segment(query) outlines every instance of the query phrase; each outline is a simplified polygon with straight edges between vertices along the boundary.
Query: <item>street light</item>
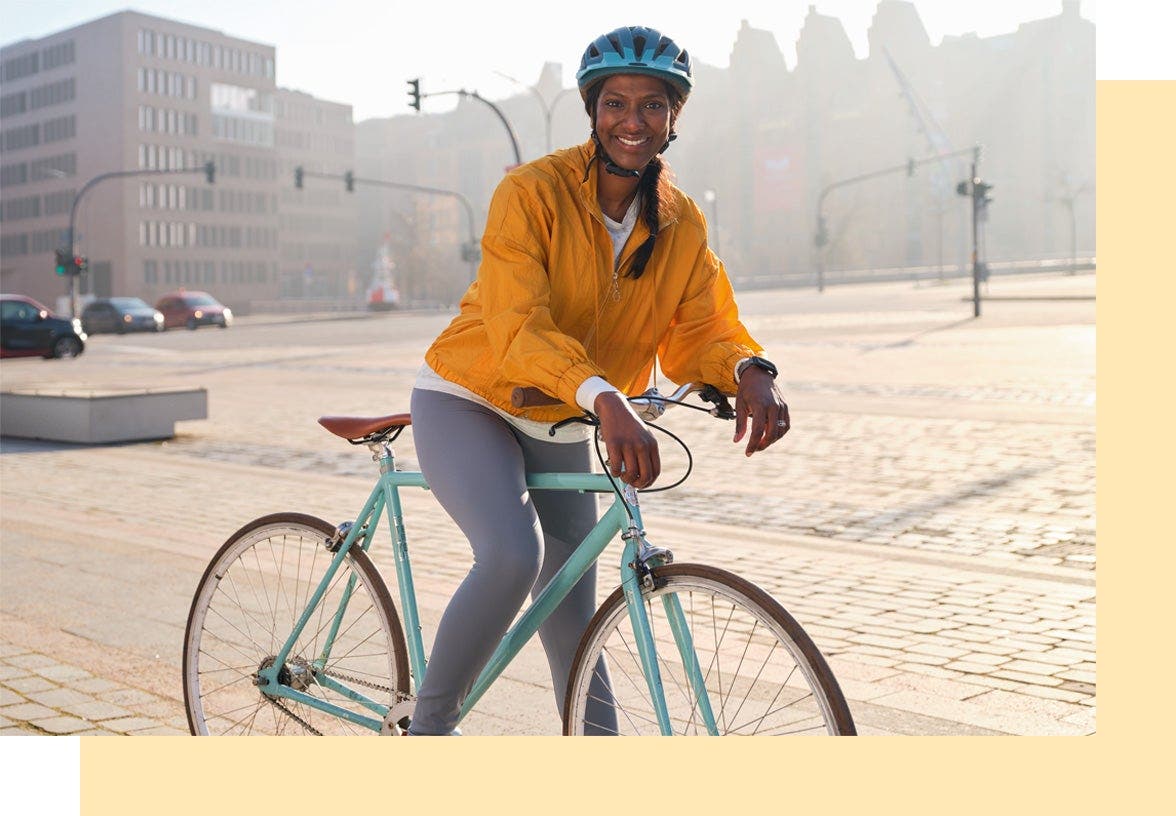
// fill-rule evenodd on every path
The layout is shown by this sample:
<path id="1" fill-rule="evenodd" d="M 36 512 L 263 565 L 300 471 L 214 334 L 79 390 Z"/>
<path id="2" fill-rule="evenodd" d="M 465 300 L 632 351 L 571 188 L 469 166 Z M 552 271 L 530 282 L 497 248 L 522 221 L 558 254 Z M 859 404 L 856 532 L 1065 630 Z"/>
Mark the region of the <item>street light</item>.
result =
<path id="1" fill-rule="evenodd" d="M 537 98 L 543 110 L 545 120 L 546 152 L 550 153 L 552 149 L 552 123 L 555 106 L 563 96 L 579 89 L 575 88 L 563 88 L 555 95 L 550 103 L 546 101 L 536 86 L 528 85 L 513 77 L 499 71 L 493 71 L 498 75 L 527 89 Z"/>
<path id="2" fill-rule="evenodd" d="M 704 193 L 704 200 L 711 205 L 712 209 L 713 241 L 715 255 L 720 255 L 720 243 L 717 201 L 717 194 L 715 190 L 711 189 L 707 189 Z M 708 235 L 712 231 L 708 229 Z"/>

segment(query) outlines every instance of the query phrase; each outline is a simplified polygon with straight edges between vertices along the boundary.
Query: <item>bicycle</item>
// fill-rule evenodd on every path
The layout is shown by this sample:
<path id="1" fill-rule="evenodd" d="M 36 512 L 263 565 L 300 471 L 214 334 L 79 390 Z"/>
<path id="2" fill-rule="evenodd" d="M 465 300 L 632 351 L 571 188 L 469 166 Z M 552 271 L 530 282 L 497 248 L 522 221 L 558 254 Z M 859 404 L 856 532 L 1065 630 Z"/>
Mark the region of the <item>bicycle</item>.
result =
<path id="1" fill-rule="evenodd" d="M 391 444 L 412 422 L 408 413 L 375 418 L 323 417 L 318 422 L 332 433 L 371 450 L 380 475 L 355 521 L 335 525 L 302 513 L 280 513 L 257 518 L 234 533 L 213 557 L 195 592 L 186 627 L 183 658 L 183 688 L 188 721 L 192 734 L 401 734 L 407 728 L 426 663 L 399 491 L 400 487 L 428 488 L 422 473 L 397 470 Z M 828 663 L 797 621 L 763 589 L 719 567 L 674 562 L 670 551 L 647 542 L 635 488 L 616 482 L 606 469 L 603 473 L 528 473 L 528 488 L 612 493 L 612 503 L 570 558 L 505 635 L 462 705 L 462 719 L 618 533 L 623 541 L 620 584 L 599 607 L 583 635 L 570 674 L 563 710 L 564 734 L 856 734 L 852 716 Z M 725 397 L 712 387 L 687 384 L 665 398 L 653 389 L 632 400 L 651 421 L 695 391 L 713 407 L 690 406 L 728 420 L 735 415 Z M 403 620 L 369 554 L 382 514 L 387 514 Z M 515 389 L 516 406 L 552 399 L 530 389 Z"/>

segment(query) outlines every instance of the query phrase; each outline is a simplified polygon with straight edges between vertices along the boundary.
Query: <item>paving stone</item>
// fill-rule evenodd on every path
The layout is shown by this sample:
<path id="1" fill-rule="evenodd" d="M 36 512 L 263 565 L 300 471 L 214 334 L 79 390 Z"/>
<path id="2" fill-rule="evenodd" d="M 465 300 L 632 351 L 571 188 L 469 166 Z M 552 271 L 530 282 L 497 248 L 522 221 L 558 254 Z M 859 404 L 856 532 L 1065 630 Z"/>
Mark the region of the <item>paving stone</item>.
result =
<path id="1" fill-rule="evenodd" d="M 988 676 L 1037 685 L 1048 686 L 1054 686 L 1061 685 L 1063 681 L 1058 678 L 1045 675 L 1024 673 L 1024 672 L 1011 671 L 1003 667 L 1001 667 Z"/>
<path id="2" fill-rule="evenodd" d="M 57 715 L 52 709 L 32 702 L 28 702 L 0 708 L 0 714 L 18 722 L 25 721 L 25 722 L 40 718 L 47 718 Z"/>
<path id="3" fill-rule="evenodd" d="M 130 733 L 160 726 L 159 721 L 144 717 L 132 716 L 102 722 L 102 727 L 118 733 Z"/>
<path id="4" fill-rule="evenodd" d="M 23 703 L 28 701 L 25 696 L 12 689 L 5 687 L 0 687 L 0 707 L 15 705 L 19 703 Z"/>
<path id="5" fill-rule="evenodd" d="M 28 653 L 13 656 L 7 659 L 8 664 L 23 669 L 35 670 L 46 667 L 57 665 L 57 661 L 49 656 L 36 653 Z"/>
<path id="6" fill-rule="evenodd" d="M 96 722 L 104 720 L 132 716 L 133 712 L 127 709 L 109 702 L 100 700 L 88 699 L 88 701 L 60 706 L 62 710 L 75 716 L 83 718 L 91 722 Z"/>
<path id="7" fill-rule="evenodd" d="M 83 693 L 70 688 L 59 687 L 57 688 L 29 693 L 29 699 L 46 706 L 59 709 L 69 704 L 75 704 L 89 701 L 93 698 Z"/>
<path id="8" fill-rule="evenodd" d="M 189 736 L 187 729 L 178 729 L 174 727 L 163 725 L 158 725 L 153 727 L 129 732 L 132 736 Z"/>
<path id="9" fill-rule="evenodd" d="M 133 707 L 153 702 L 158 699 L 154 695 L 141 690 L 122 687 L 111 691 L 97 693 L 97 697 L 102 700 L 124 706 Z"/>
<path id="10" fill-rule="evenodd" d="M 12 679 L 30 676 L 31 670 L 22 667 L 4 663 L 0 665 L 0 682 L 7 682 Z"/>
<path id="11" fill-rule="evenodd" d="M 89 672 L 78 667 L 58 664 L 48 666 L 40 667 L 35 670 L 40 675 L 48 679 L 60 682 L 69 682 L 86 679 L 92 676 Z"/>
<path id="12" fill-rule="evenodd" d="M 4 685 L 24 694 L 31 692 L 57 688 L 56 684 L 38 675 L 30 675 L 4 681 Z"/>
<path id="13" fill-rule="evenodd" d="M 1028 673 L 1040 675 L 1054 675 L 1061 671 L 1061 666 L 1034 661 L 1026 660 L 1012 660 L 1002 666 L 1002 669 L 1024 673 Z"/>
<path id="14" fill-rule="evenodd" d="M 11 726 L 9 727 L 0 728 L 0 736 L 35 736 L 40 733 L 28 727 L 18 726 Z"/>
<path id="15" fill-rule="evenodd" d="M 70 687 L 91 694 L 108 691 L 120 688 L 119 684 L 107 679 L 99 677 L 92 677 L 69 682 Z"/>
<path id="16" fill-rule="evenodd" d="M 45 719 L 35 719 L 31 721 L 32 725 L 51 734 L 72 734 L 90 728 L 90 723 L 76 717 L 64 716 L 59 716 Z"/>

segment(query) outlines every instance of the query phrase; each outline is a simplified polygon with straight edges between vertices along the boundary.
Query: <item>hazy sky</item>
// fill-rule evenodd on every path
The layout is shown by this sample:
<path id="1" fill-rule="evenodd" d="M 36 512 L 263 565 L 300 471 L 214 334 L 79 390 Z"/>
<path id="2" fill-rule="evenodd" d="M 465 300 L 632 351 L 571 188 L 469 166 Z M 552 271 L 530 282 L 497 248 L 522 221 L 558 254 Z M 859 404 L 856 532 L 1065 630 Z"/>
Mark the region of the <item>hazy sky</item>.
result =
<path id="1" fill-rule="evenodd" d="M 703 62 L 725 67 L 741 21 L 773 32 L 790 68 L 795 67 L 795 43 L 810 0 L 724 0 L 702 3 L 691 0 L 640 0 L 603 4 L 533 0 L 478 2 L 447 0 L 336 0 L 322 4 L 293 0 L 141 0 L 131 3 L 114 0 L 0 0 L 0 44 L 38 37 L 127 8 L 207 27 L 277 47 L 277 84 L 335 101 L 353 104 L 355 120 L 408 112 L 405 80 L 419 75 L 424 92 L 467 88 L 497 99 L 520 90 L 494 71 L 531 83 L 535 82 L 545 61 L 560 62 L 569 86 L 583 49 L 592 38 L 620 25 L 641 24 L 661 28 Z M 985 36 L 1014 32 L 1019 23 L 1060 13 L 1063 0 L 916 0 L 915 6 L 934 45 L 946 36 L 972 32 Z M 867 32 L 877 6 L 877 0 L 826 0 L 814 3 L 819 13 L 839 18 L 859 57 L 867 55 Z M 1095 20 L 1095 0 L 1081 0 L 1081 16 Z M 447 99 L 426 101 L 426 110 L 446 108 Z"/>

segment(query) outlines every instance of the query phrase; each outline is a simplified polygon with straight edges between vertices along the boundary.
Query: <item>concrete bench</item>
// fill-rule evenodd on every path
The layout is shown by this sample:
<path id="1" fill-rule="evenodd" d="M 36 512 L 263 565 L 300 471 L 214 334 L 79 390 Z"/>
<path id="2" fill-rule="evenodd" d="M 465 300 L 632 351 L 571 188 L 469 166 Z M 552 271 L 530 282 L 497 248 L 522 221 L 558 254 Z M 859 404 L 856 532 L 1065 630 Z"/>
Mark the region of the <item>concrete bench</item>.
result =
<path id="1" fill-rule="evenodd" d="M 203 388 L 124 388 L 116 387 L 90 388 L 15 387 L 0 392 L 0 435 L 25 438 L 80 443 L 108 443 L 165 439 L 175 436 L 175 421 L 208 418 L 207 390 Z"/>

